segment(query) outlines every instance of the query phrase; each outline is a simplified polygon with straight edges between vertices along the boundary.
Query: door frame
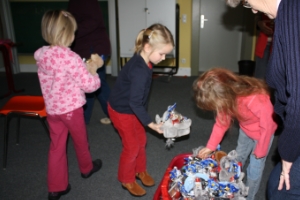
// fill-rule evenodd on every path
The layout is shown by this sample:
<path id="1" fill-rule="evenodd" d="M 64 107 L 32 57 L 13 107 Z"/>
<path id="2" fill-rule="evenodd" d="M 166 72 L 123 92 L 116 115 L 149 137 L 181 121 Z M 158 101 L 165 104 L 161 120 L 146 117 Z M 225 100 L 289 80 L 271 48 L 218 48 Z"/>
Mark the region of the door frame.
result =
<path id="1" fill-rule="evenodd" d="M 15 36 L 13 25 L 12 16 L 11 11 L 10 4 L 9 0 L 1 0 L 0 3 L 0 19 L 2 24 L 3 32 L 3 38 L 8 39 L 9 39 L 13 42 L 15 42 L 16 41 Z M 20 73 L 20 69 L 17 51 L 16 48 L 11 48 L 12 53 L 12 57 L 13 61 L 11 62 L 13 75 L 14 74 Z M 3 68 L 1 68 L 1 72 Z"/>
<path id="2" fill-rule="evenodd" d="M 191 76 L 198 76 L 199 74 L 199 66 L 200 38 L 200 22 L 201 0 L 192 0 L 192 36 L 191 57 Z M 256 40 L 255 33 L 256 35 L 256 29 L 254 17 L 253 13 L 252 13 L 251 9 L 246 9 L 245 12 L 245 27 L 253 27 L 253 30 L 250 30 L 250 34 L 249 35 L 249 30 L 244 30 L 242 34 L 242 41 L 241 54 L 240 59 L 243 60 L 254 60 L 254 51 Z"/>

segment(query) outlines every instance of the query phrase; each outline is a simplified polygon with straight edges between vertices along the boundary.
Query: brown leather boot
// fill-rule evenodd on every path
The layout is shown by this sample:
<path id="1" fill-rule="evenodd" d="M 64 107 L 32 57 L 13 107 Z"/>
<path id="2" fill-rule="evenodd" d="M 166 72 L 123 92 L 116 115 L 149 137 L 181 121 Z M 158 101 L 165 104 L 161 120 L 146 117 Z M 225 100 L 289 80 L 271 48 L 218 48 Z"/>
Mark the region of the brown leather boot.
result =
<path id="1" fill-rule="evenodd" d="M 150 187 L 151 186 L 155 185 L 154 179 L 146 172 L 148 171 L 143 171 L 145 172 L 136 173 L 136 177 L 140 179 L 144 186 Z"/>
<path id="2" fill-rule="evenodd" d="M 135 181 L 136 182 L 128 183 L 122 183 L 122 187 L 125 189 L 127 189 L 130 193 L 131 194 L 134 196 L 142 196 L 146 194 L 146 191 Z"/>

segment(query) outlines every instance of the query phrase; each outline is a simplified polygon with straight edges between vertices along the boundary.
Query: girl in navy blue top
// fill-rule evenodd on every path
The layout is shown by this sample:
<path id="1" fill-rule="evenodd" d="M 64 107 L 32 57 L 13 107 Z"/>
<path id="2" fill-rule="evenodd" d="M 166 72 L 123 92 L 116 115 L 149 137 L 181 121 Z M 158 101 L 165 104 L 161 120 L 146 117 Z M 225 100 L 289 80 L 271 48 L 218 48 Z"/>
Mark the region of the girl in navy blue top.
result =
<path id="1" fill-rule="evenodd" d="M 141 31 L 138 35 L 135 44 L 135 51 L 134 55 L 125 65 L 122 69 L 118 77 L 114 87 L 110 95 L 108 109 L 109 115 L 122 140 L 123 149 L 120 158 L 118 174 L 118 178 L 124 188 L 128 190 L 133 196 L 144 196 L 146 192 L 134 179 L 139 178 L 144 186 L 152 186 L 156 183 L 146 170 L 146 134 L 144 126 L 147 126 L 160 134 L 164 133 L 160 128 L 162 124 L 155 124 L 147 112 L 146 106 L 152 80 L 152 63 L 156 64 L 165 59 L 166 54 L 172 51 L 174 47 L 174 42 L 173 37 L 169 30 L 164 26 L 160 24 L 154 24 L 148 28 Z"/>

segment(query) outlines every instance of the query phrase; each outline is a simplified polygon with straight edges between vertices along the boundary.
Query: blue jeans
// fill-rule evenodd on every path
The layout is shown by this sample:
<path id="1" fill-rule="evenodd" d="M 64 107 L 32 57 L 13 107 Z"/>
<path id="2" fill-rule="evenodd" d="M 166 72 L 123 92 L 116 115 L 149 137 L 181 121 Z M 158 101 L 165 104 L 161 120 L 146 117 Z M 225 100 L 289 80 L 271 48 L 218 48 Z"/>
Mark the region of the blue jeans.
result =
<path id="1" fill-rule="evenodd" d="M 248 197 L 247 195 L 247 200 L 255 200 L 255 196 L 259 188 L 264 168 L 267 155 L 265 157 L 257 159 L 253 153 L 257 143 L 258 142 L 250 138 L 246 135 L 242 129 L 239 129 L 239 133 L 238 142 L 236 149 L 237 154 L 238 156 L 237 160 L 241 162 L 243 167 L 250 154 L 250 160 L 249 164 L 247 168 L 247 181 L 246 186 L 250 187 L 249 188 Z M 269 146 L 268 152 L 269 152 L 274 136 L 273 136 L 270 141 Z"/>
<path id="2" fill-rule="evenodd" d="M 83 108 L 84 108 L 84 116 L 85 122 L 87 125 L 90 121 L 91 115 L 92 115 L 92 111 L 95 99 L 95 95 L 99 101 L 102 109 L 104 113 L 107 117 L 109 117 L 107 109 L 107 103 L 110 93 L 110 89 L 108 84 L 106 81 L 106 68 L 105 63 L 102 67 L 97 70 L 97 72 L 101 81 L 101 86 L 99 89 L 92 93 L 86 93 L 86 103 Z"/>
<path id="3" fill-rule="evenodd" d="M 269 177 L 267 189 L 268 199 L 271 200 L 280 200 L 284 199 L 289 200 L 299 200 L 300 198 L 300 158 L 299 156 L 295 162 L 294 162 L 292 166 L 289 174 L 290 178 L 290 190 L 286 190 L 284 185 L 283 190 L 278 190 L 279 180 L 282 169 L 282 163 L 280 162 L 275 166 L 271 173 Z"/>

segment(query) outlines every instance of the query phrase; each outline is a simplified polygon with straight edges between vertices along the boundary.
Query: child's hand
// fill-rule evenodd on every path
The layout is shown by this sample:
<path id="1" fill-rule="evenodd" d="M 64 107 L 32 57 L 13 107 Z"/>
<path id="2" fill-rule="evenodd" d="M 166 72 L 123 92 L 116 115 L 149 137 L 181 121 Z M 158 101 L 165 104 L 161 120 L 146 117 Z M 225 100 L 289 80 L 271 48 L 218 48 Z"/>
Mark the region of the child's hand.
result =
<path id="1" fill-rule="evenodd" d="M 89 58 L 86 62 L 88 71 L 93 75 L 95 75 L 97 72 L 98 68 L 102 67 L 104 63 L 103 59 L 97 54 L 92 54 L 90 60 Z"/>
<path id="2" fill-rule="evenodd" d="M 203 148 L 199 151 L 198 156 L 199 158 L 204 159 L 210 154 L 213 152 L 213 151 L 205 147 Z"/>
<path id="3" fill-rule="evenodd" d="M 91 58 L 92 62 L 93 62 L 99 67 L 97 68 L 101 68 L 103 66 L 104 62 L 102 58 L 97 54 L 91 54 Z"/>
<path id="4" fill-rule="evenodd" d="M 88 70 L 90 74 L 94 75 L 97 74 L 97 69 L 99 68 L 96 63 L 95 63 L 91 61 L 89 63 L 87 60 L 86 64 L 87 70 Z"/>
<path id="5" fill-rule="evenodd" d="M 152 129 L 160 134 L 163 134 L 163 129 L 162 131 L 161 127 L 163 124 L 164 123 L 156 124 L 152 122 L 149 124 L 148 123 L 148 127 Z"/>

